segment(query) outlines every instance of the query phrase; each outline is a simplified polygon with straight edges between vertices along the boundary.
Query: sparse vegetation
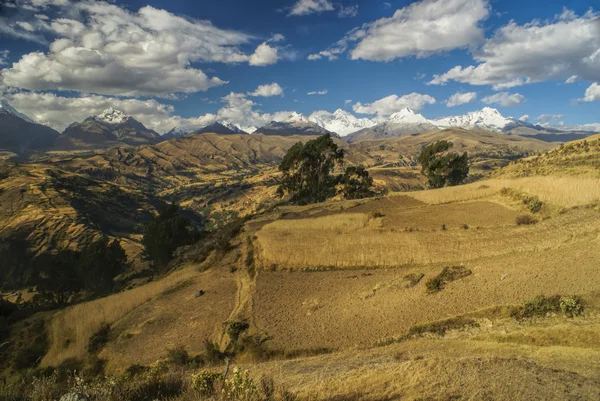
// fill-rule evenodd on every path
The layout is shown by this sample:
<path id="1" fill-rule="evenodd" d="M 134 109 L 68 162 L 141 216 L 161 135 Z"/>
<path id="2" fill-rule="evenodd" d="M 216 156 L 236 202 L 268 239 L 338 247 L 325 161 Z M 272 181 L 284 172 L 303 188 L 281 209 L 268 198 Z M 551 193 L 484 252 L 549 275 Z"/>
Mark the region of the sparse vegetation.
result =
<path id="1" fill-rule="evenodd" d="M 535 213 L 539 212 L 544 204 L 538 199 L 540 198 L 533 196 L 535 197 L 526 197 L 523 201 L 523 202 L 529 210 L 530 212 Z"/>
<path id="2" fill-rule="evenodd" d="M 408 275 L 407 275 L 403 278 L 407 283 L 405 284 L 405 288 L 411 288 L 415 286 L 421 281 L 425 274 L 421 273 L 413 273 Z"/>
<path id="3" fill-rule="evenodd" d="M 108 341 L 111 328 L 109 324 L 104 324 L 95 332 L 91 335 L 88 345 L 88 351 L 92 354 L 97 354 L 104 346 Z"/>
<path id="4" fill-rule="evenodd" d="M 430 279 L 426 282 L 426 286 L 427 292 L 431 294 L 441 291 L 445 286 L 449 282 L 455 281 L 471 275 L 472 271 L 468 269 L 463 266 L 453 266 L 449 267 L 445 267 L 439 275 Z"/>
<path id="5" fill-rule="evenodd" d="M 521 214 L 523 215 L 518 215 L 516 218 L 516 224 L 519 225 L 532 225 L 537 223 L 538 221 L 536 218 L 530 215 L 526 214 Z"/>
<path id="6" fill-rule="evenodd" d="M 557 295 L 548 297 L 540 295 L 524 303 L 524 306 L 517 308 L 512 312 L 512 316 L 519 319 L 537 317 L 545 317 L 549 314 L 556 314 L 561 313 L 568 317 L 572 317 L 582 315 L 584 308 L 580 297 L 574 296 L 561 296 Z"/>

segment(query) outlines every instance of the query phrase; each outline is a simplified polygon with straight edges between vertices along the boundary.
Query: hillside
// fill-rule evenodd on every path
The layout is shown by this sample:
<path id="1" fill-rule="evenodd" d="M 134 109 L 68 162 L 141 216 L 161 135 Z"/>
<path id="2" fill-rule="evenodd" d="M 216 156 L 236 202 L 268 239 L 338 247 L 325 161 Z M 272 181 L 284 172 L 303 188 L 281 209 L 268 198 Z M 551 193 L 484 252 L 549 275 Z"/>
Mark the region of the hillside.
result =
<path id="1" fill-rule="evenodd" d="M 164 357 L 168 350 L 182 345 L 190 353 L 204 355 L 206 339 L 223 349 L 230 343 L 226 328 L 232 322 L 247 322 L 249 338 L 260 338 L 260 348 L 250 348 L 233 361 L 251 370 L 252 376 L 268 375 L 296 394 L 324 399 L 333 396 L 377 400 L 428 397 L 434 399 L 453 394 L 456 399 L 477 399 L 483 392 L 489 399 L 507 399 L 529 393 L 530 399 L 562 399 L 556 390 L 580 399 L 593 399 L 600 386 L 598 380 L 600 284 L 588 278 L 599 276 L 600 184 L 597 171 L 577 169 L 596 147 L 593 141 L 568 144 L 543 156 L 516 161 L 498 172 L 498 177 L 462 186 L 406 193 L 392 193 L 384 198 L 330 202 L 305 206 L 282 206 L 248 221 L 239 236 L 232 239 L 230 252 L 211 255 L 204 263 L 194 262 L 194 246 L 184 251 L 181 268 L 161 280 L 56 313 L 48 324 L 51 345 L 41 364 L 54 366 L 67 358 L 86 358 L 88 338 L 104 323 L 110 324 L 110 334 L 98 357 L 106 359 L 108 372 L 122 372 L 132 364 L 148 365 Z M 216 153 L 216 163 L 236 161 L 242 169 L 246 152 L 233 145 L 234 136 L 200 135 L 146 148 L 145 157 L 179 154 L 182 165 L 202 160 L 203 150 L 210 143 L 221 149 L 236 149 L 234 159 Z M 541 294 L 583 297 L 584 315 L 571 319 L 556 312 L 518 319 L 519 306 Z M 529 169 L 527 176 L 513 177 L 511 171 L 540 158 L 550 166 L 541 176 Z M 450 265 L 455 273 L 432 292 L 428 283 Z M 250 148 L 257 150 L 276 139 L 242 136 Z M 463 135 L 461 145 L 474 152 L 479 143 Z M 176 153 L 181 140 L 196 144 L 193 151 Z M 531 215 L 538 224 L 518 225 L 519 215 Z M 275 148 L 261 156 L 265 163 L 279 151 Z M 530 208 L 530 198 L 539 200 L 541 207 Z M 521 145 L 537 145 L 522 139 Z M 131 169 L 144 165 L 134 162 Z M 323 366 L 330 367 L 324 377 Z"/>

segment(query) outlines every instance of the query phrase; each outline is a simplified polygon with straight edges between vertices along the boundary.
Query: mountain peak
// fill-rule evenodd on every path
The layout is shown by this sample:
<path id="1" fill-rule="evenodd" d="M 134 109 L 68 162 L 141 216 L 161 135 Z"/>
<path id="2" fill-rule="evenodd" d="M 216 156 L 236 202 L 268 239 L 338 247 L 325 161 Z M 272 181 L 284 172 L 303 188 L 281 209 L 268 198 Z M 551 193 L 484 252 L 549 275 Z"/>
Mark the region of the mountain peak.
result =
<path id="1" fill-rule="evenodd" d="M 127 121 L 130 117 L 126 115 L 123 111 L 109 107 L 97 116 L 96 115 L 96 119 L 107 123 L 116 125 L 117 124 L 121 124 Z"/>
<path id="2" fill-rule="evenodd" d="M 429 121 L 425 117 L 420 114 L 416 114 L 412 109 L 408 108 L 404 108 L 401 110 L 393 114 L 389 117 L 388 122 L 395 123 L 426 123 Z"/>
<path id="3" fill-rule="evenodd" d="M 509 118 L 505 118 L 497 109 L 489 107 L 485 107 L 479 111 L 470 112 L 464 115 L 444 118 L 433 121 L 442 128 L 453 127 L 458 127 L 468 129 L 480 129 L 494 131 L 500 131 L 515 120 Z"/>
<path id="4" fill-rule="evenodd" d="M 285 122 L 301 122 L 306 123 L 310 122 L 308 117 L 301 113 L 293 112 L 290 116 L 286 118 Z"/>
<path id="5" fill-rule="evenodd" d="M 34 121 L 25 115 L 19 112 L 10 105 L 4 98 L 0 98 L 0 114 L 7 114 L 12 115 L 30 123 L 35 123 L 35 121 Z"/>

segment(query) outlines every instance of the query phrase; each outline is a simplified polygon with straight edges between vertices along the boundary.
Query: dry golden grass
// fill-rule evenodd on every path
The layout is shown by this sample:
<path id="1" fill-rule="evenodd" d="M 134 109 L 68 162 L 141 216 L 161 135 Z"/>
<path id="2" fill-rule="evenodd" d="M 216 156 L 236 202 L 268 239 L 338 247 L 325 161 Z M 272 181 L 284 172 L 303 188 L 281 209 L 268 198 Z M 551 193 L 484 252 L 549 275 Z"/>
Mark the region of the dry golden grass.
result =
<path id="1" fill-rule="evenodd" d="M 50 349 L 42 361 L 42 365 L 56 365 L 68 358 L 84 358 L 87 354 L 87 346 L 91 335 L 97 331 L 102 325 L 115 323 L 137 308 L 165 291 L 190 278 L 199 274 L 194 268 L 187 268 L 175 272 L 161 280 L 149 283 L 131 290 L 112 295 L 104 298 L 72 306 L 55 314 L 49 324 Z"/>
<path id="2" fill-rule="evenodd" d="M 273 266 L 296 269 L 323 267 L 345 268 L 352 267 L 394 267 L 417 264 L 446 263 L 461 262 L 483 257 L 496 256 L 517 252 L 538 251 L 559 247 L 568 242 L 598 231 L 600 217 L 597 212 L 582 210 L 555 217 L 541 222 L 534 226 L 510 226 L 443 230 L 420 230 L 416 228 L 407 230 L 403 227 L 382 229 L 380 219 L 369 219 L 369 215 L 341 214 L 316 218 L 293 220 L 281 220 L 265 225 L 256 235 L 259 252 L 258 261 L 266 268 Z M 440 224 L 445 222 L 444 208 L 436 208 Z M 464 208 L 468 211 L 470 206 L 477 203 L 465 203 Z M 433 213 L 425 207 L 423 213 Z M 478 213 L 486 212 L 478 209 Z"/>
<path id="3" fill-rule="evenodd" d="M 429 204 L 440 204 L 469 201 L 488 197 L 498 193 L 504 188 L 510 188 L 528 194 L 537 196 L 543 201 L 561 207 L 572 207 L 592 204 L 600 201 L 600 178 L 581 176 L 536 176 L 512 179 L 493 179 L 455 187 L 447 187 L 439 189 L 415 192 L 404 194 Z"/>

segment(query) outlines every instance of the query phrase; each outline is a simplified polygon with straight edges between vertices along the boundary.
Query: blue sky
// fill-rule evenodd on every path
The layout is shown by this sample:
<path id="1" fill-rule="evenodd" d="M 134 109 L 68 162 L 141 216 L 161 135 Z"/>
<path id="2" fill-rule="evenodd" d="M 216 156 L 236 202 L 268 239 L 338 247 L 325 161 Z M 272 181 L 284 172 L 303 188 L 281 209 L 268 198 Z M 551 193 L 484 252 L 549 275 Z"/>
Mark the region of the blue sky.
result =
<path id="1" fill-rule="evenodd" d="M 273 119 L 281 119 L 294 110 L 308 115 L 317 110 L 345 109 L 361 117 L 384 118 L 403 107 L 411 107 L 429 118 L 461 114 L 491 105 L 507 116 L 529 116 L 529 121 L 600 130 L 600 5 L 590 0 L 561 1 L 465 0 L 251 0 L 189 1 L 135 0 L 110 2 L 61 0 L 0 0 L 0 90 L 16 108 L 40 122 L 61 128 L 113 104 L 161 133 L 177 125 L 199 125 L 225 118 L 241 125 L 259 125 Z M 449 107 L 448 98 L 458 93 L 465 103 Z"/>

